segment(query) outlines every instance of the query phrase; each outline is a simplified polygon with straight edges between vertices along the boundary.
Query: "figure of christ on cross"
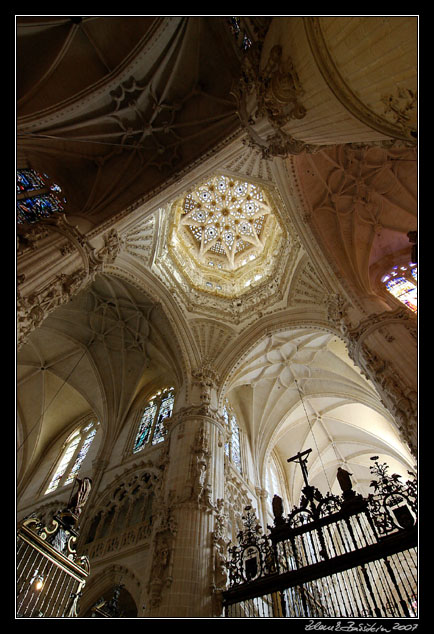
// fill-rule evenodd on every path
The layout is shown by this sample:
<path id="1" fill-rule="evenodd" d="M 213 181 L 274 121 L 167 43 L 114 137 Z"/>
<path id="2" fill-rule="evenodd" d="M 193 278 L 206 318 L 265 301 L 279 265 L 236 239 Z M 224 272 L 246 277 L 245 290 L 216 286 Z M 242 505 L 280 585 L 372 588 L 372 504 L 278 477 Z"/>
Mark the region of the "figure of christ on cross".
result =
<path id="1" fill-rule="evenodd" d="M 304 480 L 306 486 L 309 486 L 308 477 L 307 462 L 308 456 L 312 450 L 311 448 L 302 452 L 298 452 L 296 455 L 291 458 L 287 459 L 287 462 L 296 462 L 300 464 Z"/>

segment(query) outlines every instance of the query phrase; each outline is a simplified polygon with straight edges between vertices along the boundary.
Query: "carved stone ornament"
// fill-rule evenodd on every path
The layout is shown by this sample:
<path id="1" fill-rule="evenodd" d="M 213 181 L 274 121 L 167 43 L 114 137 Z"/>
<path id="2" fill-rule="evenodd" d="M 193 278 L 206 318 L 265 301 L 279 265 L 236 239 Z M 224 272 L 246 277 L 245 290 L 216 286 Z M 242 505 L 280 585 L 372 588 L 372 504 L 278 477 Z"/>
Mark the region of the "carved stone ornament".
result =
<path id="1" fill-rule="evenodd" d="M 215 390 L 218 384 L 219 378 L 213 369 L 206 363 L 192 372 L 193 379 L 193 383 L 199 387 L 200 391 L 200 401 L 205 406 L 209 406 L 211 402 L 211 393 L 213 389 Z"/>
<path id="2" fill-rule="evenodd" d="M 253 46 L 245 56 L 242 71 L 242 79 L 232 91 L 238 103 L 238 113 L 242 124 L 249 134 L 245 142 L 248 146 L 260 151 L 262 158 L 267 159 L 275 157 L 286 157 L 291 154 L 297 154 L 304 151 L 311 152 L 317 151 L 320 147 L 307 144 L 300 140 L 294 138 L 283 129 L 291 120 L 303 118 L 306 114 L 306 109 L 300 101 L 304 91 L 293 63 L 291 59 L 282 60 L 282 49 L 280 45 L 275 45 L 271 50 L 267 61 L 264 67 L 260 69 L 260 50 L 258 46 Z M 255 129 L 255 125 L 262 122 L 266 122 L 269 133 L 261 134 Z"/>
<path id="3" fill-rule="evenodd" d="M 401 323 L 410 330 L 416 329 L 416 321 L 414 315 L 404 308 L 399 308 L 392 312 L 388 311 L 376 315 L 372 315 L 355 326 L 351 324 L 347 313 L 348 305 L 340 295 L 330 295 L 327 304 L 329 321 L 339 330 L 344 341 L 350 358 L 361 370 L 364 376 L 373 383 L 378 391 L 383 404 L 394 418 L 402 437 L 412 452 L 417 453 L 417 396 L 416 392 L 402 382 L 391 364 L 374 353 L 364 342 L 365 338 L 375 330 L 381 331 L 387 323 Z"/>
<path id="4" fill-rule="evenodd" d="M 115 228 L 113 228 L 103 235 L 104 241 L 104 246 L 100 249 L 93 253 L 93 258 L 95 263 L 99 263 L 104 264 L 113 263 L 117 256 L 120 250 L 123 243 L 118 234 Z"/>
<path id="5" fill-rule="evenodd" d="M 303 89 L 293 63 L 289 57 L 284 63 L 282 57 L 282 49 L 280 45 L 275 45 L 271 50 L 267 63 L 256 79 L 256 88 L 258 103 L 256 117 L 265 116 L 278 127 L 282 127 L 292 119 L 302 119 L 306 114 L 306 109 L 298 100 L 304 93 Z"/>
<path id="6" fill-rule="evenodd" d="M 201 506 L 205 506 L 211 508 L 211 488 L 209 482 L 209 461 L 211 454 L 209 447 L 209 439 L 203 423 L 202 423 L 195 437 L 192 449 L 190 472 L 190 500 Z"/>
<path id="7" fill-rule="evenodd" d="M 52 234 L 58 234 L 69 241 L 66 246 L 61 247 L 61 255 L 67 255 L 77 250 L 81 259 L 81 265 L 74 271 L 67 274 L 61 271 L 62 259 L 59 259 L 59 272 L 30 294 L 23 296 L 21 290 L 22 283 L 28 279 L 26 273 L 21 273 L 17 278 L 18 282 L 17 299 L 17 316 L 18 346 L 23 345 L 32 331 L 39 326 L 52 310 L 65 303 L 94 280 L 96 275 L 102 271 L 105 264 L 112 263 L 120 251 L 122 243 L 115 229 L 108 231 L 104 236 L 104 246 L 96 251 L 91 246 L 87 238 L 78 229 L 70 224 L 64 214 L 55 214 L 35 225 L 20 227 L 17 235 L 18 243 L 18 255 L 25 270 L 25 264 L 26 252 L 35 250 L 40 242 Z"/>
<path id="8" fill-rule="evenodd" d="M 148 590 L 151 607 L 156 608 L 161 604 L 161 596 L 163 589 L 171 584 L 172 580 L 174 539 L 177 531 L 177 525 L 168 507 L 162 507 L 159 511 L 159 525 L 154 535 L 152 551 L 153 555 L 149 580 L 148 585 Z"/>
<path id="9" fill-rule="evenodd" d="M 67 275 L 63 274 L 57 275 L 52 282 L 38 293 L 33 293 L 26 297 L 21 297 L 18 289 L 17 314 L 17 321 L 18 339 L 19 345 L 23 344 L 34 329 L 38 327 L 51 311 L 70 300 L 86 283 L 91 281 L 84 269 L 80 269 L 73 273 Z"/>
<path id="10" fill-rule="evenodd" d="M 417 109 L 417 93 L 409 89 L 397 87 L 395 95 L 383 95 L 381 99 L 385 106 L 384 113 L 398 126 L 408 135 L 416 136 L 416 132 L 414 128 L 411 124 L 411 120 Z"/>
<path id="11" fill-rule="evenodd" d="M 391 366 L 376 354 L 365 344 L 363 344 L 360 353 L 360 361 L 361 365 L 365 371 L 366 376 L 372 380 L 376 386 L 379 392 L 383 403 L 393 416 L 399 428 L 403 438 L 411 450 L 417 456 L 417 440 L 416 436 L 417 426 L 417 395 L 414 390 L 403 384 Z"/>

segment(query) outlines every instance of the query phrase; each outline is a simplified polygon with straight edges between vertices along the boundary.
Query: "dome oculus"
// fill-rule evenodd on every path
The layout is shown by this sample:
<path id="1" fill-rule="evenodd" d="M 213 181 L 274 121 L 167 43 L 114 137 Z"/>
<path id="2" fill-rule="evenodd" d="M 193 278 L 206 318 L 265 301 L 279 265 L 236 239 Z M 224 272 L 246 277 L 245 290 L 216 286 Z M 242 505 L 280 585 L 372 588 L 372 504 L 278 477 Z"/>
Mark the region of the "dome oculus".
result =
<path id="1" fill-rule="evenodd" d="M 226 270 L 236 270 L 243 265 L 244 256 L 250 252 L 258 254 L 264 249 L 264 230 L 268 216 L 273 213 L 262 189 L 256 184 L 241 181 L 225 176 L 219 175 L 210 179 L 188 194 L 183 201 L 179 225 L 186 230 L 192 243 L 196 248 L 196 256 L 201 263 L 211 256 L 216 256 Z"/>

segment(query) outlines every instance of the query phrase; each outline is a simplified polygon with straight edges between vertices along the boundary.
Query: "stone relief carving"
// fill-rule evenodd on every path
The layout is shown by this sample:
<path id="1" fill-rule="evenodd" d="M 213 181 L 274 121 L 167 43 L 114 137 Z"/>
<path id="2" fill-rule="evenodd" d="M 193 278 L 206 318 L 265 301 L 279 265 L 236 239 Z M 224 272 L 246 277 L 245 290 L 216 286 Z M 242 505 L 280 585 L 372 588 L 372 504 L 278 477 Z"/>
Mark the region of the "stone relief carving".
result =
<path id="1" fill-rule="evenodd" d="M 397 87 L 395 95 L 382 95 L 381 100 L 385 106 L 384 113 L 390 117 L 403 131 L 407 135 L 411 135 L 416 137 L 416 131 L 411 124 L 411 119 L 416 117 L 417 103 L 417 92 L 407 88 Z"/>
<path id="2" fill-rule="evenodd" d="M 300 119 L 306 116 L 306 108 L 300 103 L 299 98 L 305 94 L 293 63 L 291 59 L 282 60 L 282 49 L 280 45 L 275 45 L 271 50 L 267 62 L 258 76 L 251 72 L 247 74 L 246 81 L 255 81 L 258 103 L 256 117 L 266 116 L 278 128 L 282 127 L 292 119 Z"/>
<path id="3" fill-rule="evenodd" d="M 103 235 L 104 242 L 104 246 L 91 254 L 91 262 L 95 262 L 96 265 L 101 264 L 108 264 L 114 262 L 123 244 L 123 243 L 116 229 L 113 228 Z"/>
<path id="4" fill-rule="evenodd" d="M 200 505 L 211 506 L 211 486 L 209 482 L 209 476 L 208 472 L 211 453 L 209 449 L 209 439 L 203 423 L 202 423 L 196 435 L 194 443 L 192 447 L 192 453 L 190 479 L 191 492 L 190 499 Z"/>
<path id="5" fill-rule="evenodd" d="M 64 274 L 57 275 L 51 283 L 39 292 L 32 293 L 22 298 L 19 287 L 17 291 L 17 318 L 18 342 L 19 346 L 23 345 L 33 330 L 39 326 L 52 310 L 69 301 L 79 290 L 87 285 L 86 283 L 91 281 L 86 271 L 82 269 L 68 275 Z"/>
<path id="6" fill-rule="evenodd" d="M 415 390 L 405 384 L 391 363 L 382 358 L 368 347 L 364 340 L 368 335 L 377 330 L 384 336 L 386 323 L 401 323 L 412 332 L 416 327 L 414 315 L 409 313 L 405 308 L 398 308 L 394 313 L 386 312 L 371 316 L 356 325 L 352 325 L 348 317 L 348 305 L 340 295 L 331 295 L 328 302 L 328 318 L 341 333 L 342 338 L 345 342 L 349 356 L 360 369 L 366 378 L 372 381 L 379 393 L 382 403 L 395 419 L 403 439 L 415 455 L 417 451 L 417 394 Z"/>
<path id="7" fill-rule="evenodd" d="M 205 362 L 202 366 L 192 371 L 193 382 L 193 386 L 196 385 L 199 389 L 199 396 L 201 404 L 205 406 L 209 406 L 211 402 L 211 398 L 212 390 L 216 390 L 219 382 L 219 377 L 210 365 L 209 363 Z"/>
<path id="8" fill-rule="evenodd" d="M 417 396 L 416 391 L 405 385 L 391 365 L 381 358 L 369 348 L 366 344 L 362 344 L 359 356 L 361 365 L 365 372 L 366 376 L 372 380 L 378 389 L 383 403 L 393 416 L 399 428 L 404 441 L 407 443 L 411 451 L 416 455 L 417 449 Z"/>
<path id="9" fill-rule="evenodd" d="M 282 60 L 282 47 L 276 44 L 271 50 L 267 61 L 261 70 L 260 65 L 260 49 L 258 45 L 253 45 L 244 58 L 241 80 L 232 91 L 237 101 L 240 120 L 249 135 L 245 141 L 248 146 L 259 151 L 264 159 L 269 159 L 275 157 L 286 157 L 291 154 L 297 154 L 304 151 L 310 152 L 317 151 L 318 147 L 306 143 L 293 137 L 283 129 L 292 119 L 302 119 L 306 114 L 306 110 L 300 100 L 304 92 L 294 65 L 290 58 Z M 261 121 L 267 121 L 269 128 L 269 134 L 264 137 L 255 130 L 255 124 Z"/>
<path id="10" fill-rule="evenodd" d="M 169 586 L 172 581 L 174 540 L 177 532 L 177 525 L 169 507 L 165 506 L 161 506 L 158 515 L 158 527 L 154 533 L 152 548 L 152 561 L 148 585 L 148 591 L 151 607 L 154 608 L 160 606 L 163 588 Z"/>
<path id="11" fill-rule="evenodd" d="M 351 89 L 338 70 L 329 50 L 322 31 L 321 24 L 321 17 L 313 16 L 303 17 L 303 19 L 310 47 L 318 67 L 329 87 L 345 108 L 355 116 L 356 118 L 370 127 L 393 139 L 397 138 L 412 141 L 403 131 L 402 127 L 394 122 L 378 114 L 364 103 L 360 99 Z M 413 139 L 413 145 L 416 143 Z"/>
<path id="12" fill-rule="evenodd" d="M 19 229 L 18 238 L 18 256 L 19 263 L 24 270 L 17 278 L 18 282 L 17 295 L 17 314 L 18 346 L 23 345 L 32 331 L 57 307 L 67 302 L 76 294 L 94 280 L 96 275 L 103 271 L 104 265 L 114 261 L 122 247 L 122 243 L 115 229 L 111 229 L 103 236 L 104 246 L 97 250 L 92 247 L 88 239 L 75 227 L 69 224 L 65 214 L 56 214 L 48 219 L 34 225 L 27 226 Z M 22 291 L 22 284 L 27 281 L 26 264 L 25 260 L 28 252 L 34 252 L 44 238 L 54 233 L 59 235 L 68 240 L 67 245 L 61 244 L 61 255 L 68 255 L 77 250 L 80 257 L 76 270 L 69 273 L 61 272 L 54 272 L 52 277 L 41 286 L 24 295 Z M 58 264 L 58 269 L 62 268 L 62 259 Z M 55 246 L 56 236 L 53 236 L 53 243 Z"/>
<path id="13" fill-rule="evenodd" d="M 216 500 L 214 530 L 211 535 L 212 539 L 213 560 L 213 564 L 211 568 L 211 586 L 213 593 L 213 606 L 215 615 L 221 615 L 221 592 L 226 588 L 227 582 L 227 569 L 226 565 L 227 549 L 228 544 L 227 539 L 227 529 L 228 519 L 224 509 L 224 500 L 220 498 Z"/>

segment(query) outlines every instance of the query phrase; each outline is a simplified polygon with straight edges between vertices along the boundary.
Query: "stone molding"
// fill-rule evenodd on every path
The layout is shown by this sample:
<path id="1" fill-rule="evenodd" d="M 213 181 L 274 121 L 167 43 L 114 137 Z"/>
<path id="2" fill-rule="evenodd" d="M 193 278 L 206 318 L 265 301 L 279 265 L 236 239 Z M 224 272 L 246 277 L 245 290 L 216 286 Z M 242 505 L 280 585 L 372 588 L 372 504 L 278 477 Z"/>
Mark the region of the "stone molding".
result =
<path id="1" fill-rule="evenodd" d="M 18 347 L 23 345 L 33 330 L 38 327 L 55 308 L 66 303 L 95 279 L 96 274 L 103 272 L 106 265 L 114 262 L 122 247 L 122 242 L 116 230 L 112 228 L 102 236 L 104 243 L 99 249 L 95 249 L 77 227 L 70 225 L 65 214 L 54 214 L 53 216 L 34 225 L 27 225 L 17 230 L 18 261 L 22 271 L 18 274 L 17 305 Z M 61 258 L 56 264 L 55 270 L 49 278 L 44 280 L 41 285 L 24 294 L 22 289 L 27 282 L 26 262 L 31 254 L 40 249 L 41 253 L 47 248 L 56 248 L 56 240 L 60 236 L 68 241 L 66 245 L 58 245 L 61 255 L 65 257 L 77 252 L 80 259 L 72 264 L 74 270 L 68 273 L 64 272 L 64 265 Z M 45 237 L 50 239 L 49 247 L 45 244 Z"/>
<path id="2" fill-rule="evenodd" d="M 242 78 L 231 91 L 237 102 L 237 111 L 242 125 L 248 136 L 242 141 L 245 145 L 258 151 L 264 159 L 268 160 L 277 157 L 286 157 L 292 154 L 318 151 L 320 146 L 312 145 L 293 137 L 284 129 L 292 120 L 305 118 L 306 110 L 301 101 L 304 91 L 293 63 L 291 59 L 282 60 L 282 49 L 280 45 L 273 46 L 265 63 L 261 69 L 260 45 L 254 45 L 245 56 L 242 68 Z"/>
<path id="3" fill-rule="evenodd" d="M 367 337 L 378 331 L 384 335 L 384 328 L 390 324 L 401 324 L 413 332 L 417 327 L 417 321 L 415 315 L 404 308 L 398 308 L 392 312 L 387 311 L 376 315 L 372 315 L 355 326 L 350 326 L 346 311 L 347 306 L 341 297 L 337 296 L 329 304 L 329 318 L 340 330 L 342 339 L 345 341 L 349 356 L 365 377 L 373 383 L 379 394 L 382 403 L 393 417 L 403 439 L 413 454 L 417 456 L 417 422 L 418 418 L 417 393 L 400 378 L 399 374 L 391 363 L 382 358 L 365 343 Z"/>
<path id="4" fill-rule="evenodd" d="M 384 117 L 379 116 L 364 104 L 360 100 L 349 87 L 339 72 L 327 47 L 322 31 L 319 17 L 309 16 L 303 18 L 307 38 L 317 66 L 328 86 L 338 100 L 355 118 L 371 128 L 389 137 L 402 140 L 408 142 L 412 145 L 416 145 L 416 139 L 409 134 L 409 130 L 402 125 L 402 115 L 396 124 Z M 391 96 L 388 106 L 396 109 L 395 101 Z"/>

